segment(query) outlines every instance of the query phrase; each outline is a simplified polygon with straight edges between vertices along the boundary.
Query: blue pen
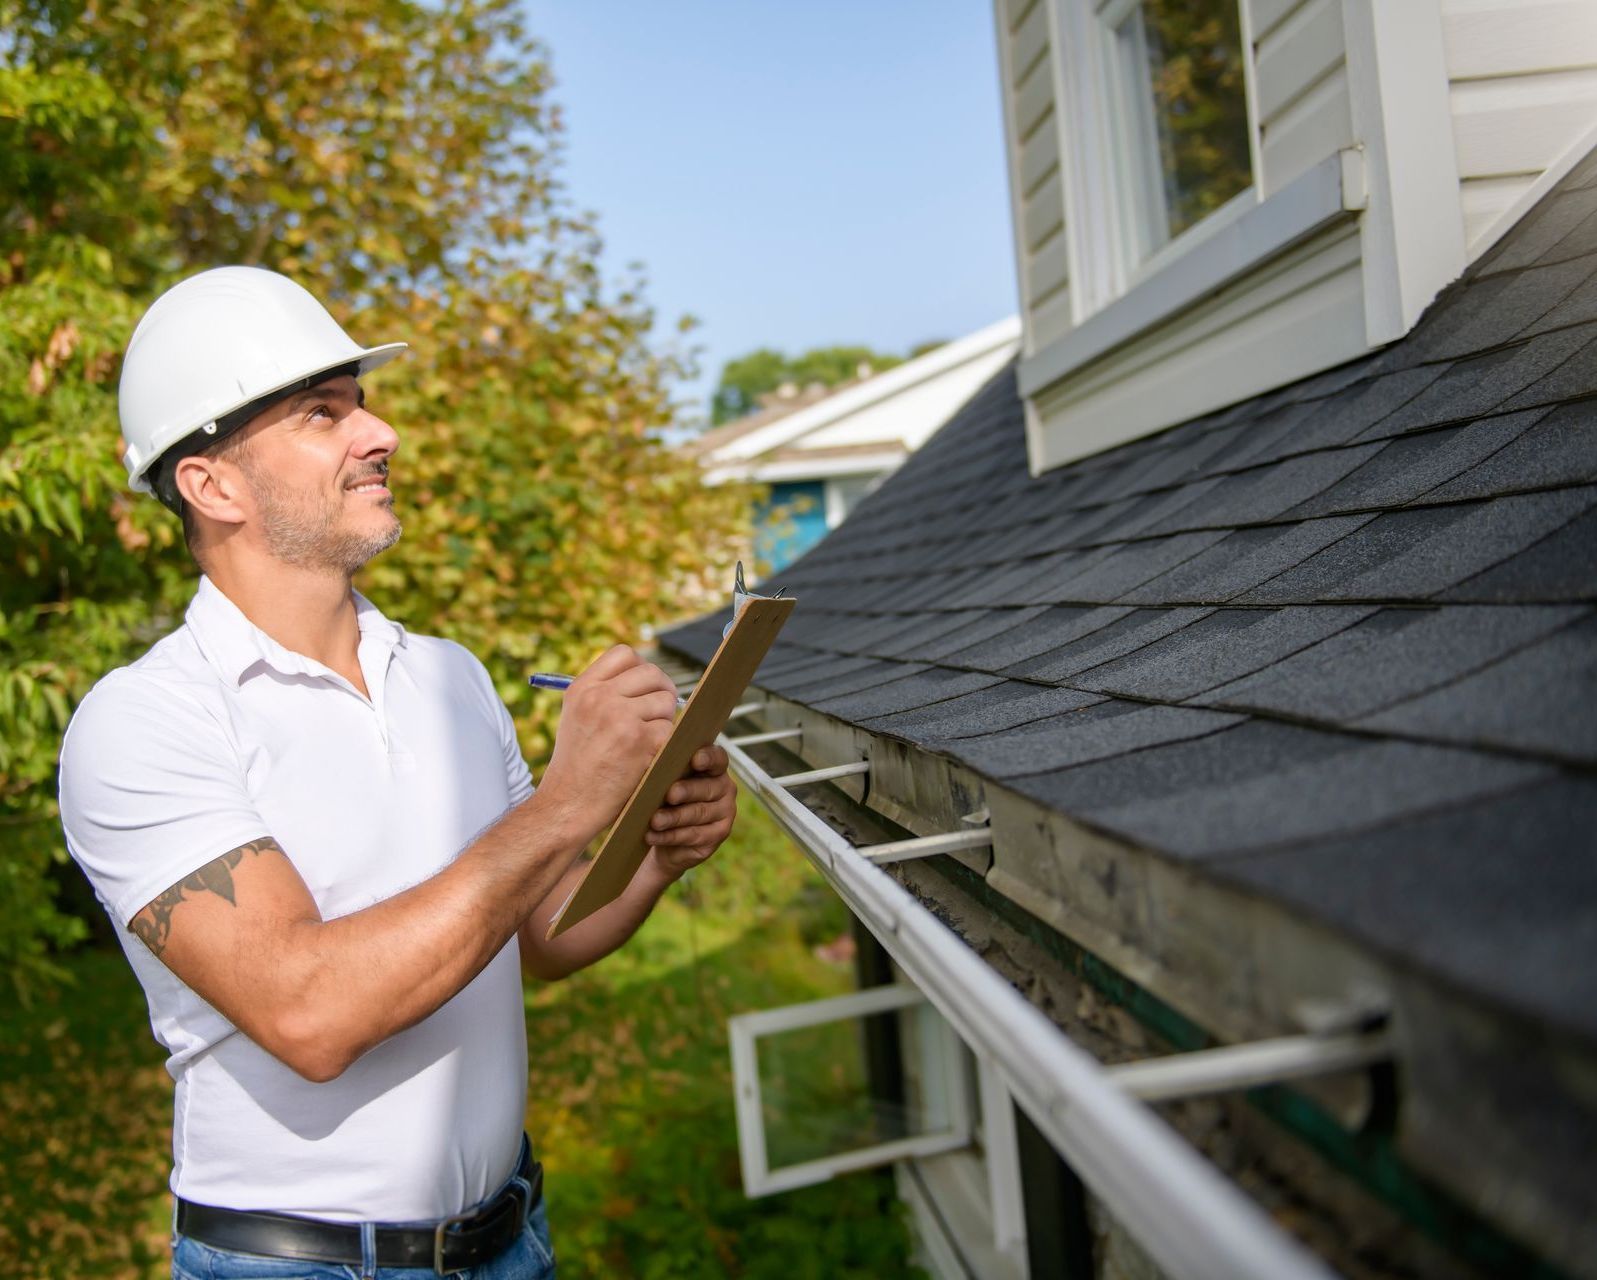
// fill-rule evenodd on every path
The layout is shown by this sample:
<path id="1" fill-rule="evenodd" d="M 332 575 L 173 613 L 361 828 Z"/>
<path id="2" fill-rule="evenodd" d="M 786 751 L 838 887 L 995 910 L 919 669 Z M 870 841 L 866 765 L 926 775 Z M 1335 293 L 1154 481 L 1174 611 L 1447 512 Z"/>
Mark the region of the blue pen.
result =
<path id="1" fill-rule="evenodd" d="M 536 688 L 559 691 L 564 691 L 573 683 L 574 677 L 561 674 L 540 672 L 529 675 L 528 684 Z M 687 699 L 678 695 L 677 702 L 679 707 L 686 705 Z"/>

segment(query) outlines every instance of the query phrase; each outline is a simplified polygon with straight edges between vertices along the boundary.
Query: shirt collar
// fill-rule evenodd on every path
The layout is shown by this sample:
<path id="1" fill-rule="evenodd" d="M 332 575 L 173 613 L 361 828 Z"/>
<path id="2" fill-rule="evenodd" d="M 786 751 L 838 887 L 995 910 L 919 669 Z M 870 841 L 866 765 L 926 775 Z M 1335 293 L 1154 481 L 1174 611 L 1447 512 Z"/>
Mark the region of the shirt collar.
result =
<path id="1" fill-rule="evenodd" d="M 208 660 L 224 678 L 240 685 L 253 670 L 262 664 L 281 673 L 320 675 L 333 674 L 322 663 L 282 646 L 258 627 L 207 577 L 202 575 L 195 595 L 186 613 L 185 621 Z M 362 643 L 375 642 L 391 650 L 406 645 L 406 629 L 387 617 L 359 592 L 352 592 Z"/>

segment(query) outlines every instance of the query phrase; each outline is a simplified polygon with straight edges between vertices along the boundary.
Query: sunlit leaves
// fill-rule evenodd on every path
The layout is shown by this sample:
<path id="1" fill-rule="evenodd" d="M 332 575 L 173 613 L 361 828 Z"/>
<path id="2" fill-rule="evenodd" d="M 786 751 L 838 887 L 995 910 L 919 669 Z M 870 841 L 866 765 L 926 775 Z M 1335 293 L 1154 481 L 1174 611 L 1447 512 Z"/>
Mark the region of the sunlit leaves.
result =
<path id="1" fill-rule="evenodd" d="M 319 294 L 360 341 L 408 340 L 413 352 L 368 381 L 369 402 L 402 433 L 392 480 L 407 534 L 366 573 L 361 585 L 409 628 L 456 637 L 487 661 L 502 692 L 526 718 L 524 741 L 535 757 L 548 748 L 559 701 L 526 696 L 527 668 L 578 668 L 602 648 L 697 607 L 722 580 L 743 509 L 743 494 L 701 486 L 694 466 L 660 444 L 680 366 L 649 344 L 652 318 L 636 281 L 606 282 L 597 268 L 598 234 L 558 190 L 560 135 L 546 60 L 512 0 L 355 0 L 334 7 L 297 0 L 202 0 L 154 9 L 138 0 L 0 0 L 0 563 L 0 869 L 23 887 L 0 897 L 0 966 L 19 984 L 42 972 L 41 938 L 67 939 L 76 926 L 51 908 L 45 868 L 61 852 L 52 796 L 62 717 L 103 672 L 132 658 L 179 621 L 193 582 L 175 520 L 149 499 L 130 500 L 118 458 L 115 389 L 119 354 L 148 300 L 180 276 L 229 261 L 283 269 Z"/>

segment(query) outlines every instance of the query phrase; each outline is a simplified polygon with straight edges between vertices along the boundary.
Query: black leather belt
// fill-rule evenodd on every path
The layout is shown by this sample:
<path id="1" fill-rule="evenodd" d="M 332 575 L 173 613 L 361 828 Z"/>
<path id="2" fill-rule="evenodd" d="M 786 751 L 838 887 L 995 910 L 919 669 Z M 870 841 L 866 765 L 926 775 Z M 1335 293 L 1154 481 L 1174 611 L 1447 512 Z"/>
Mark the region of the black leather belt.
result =
<path id="1" fill-rule="evenodd" d="M 375 1230 L 375 1262 L 380 1267 L 431 1267 L 438 1275 L 452 1274 L 493 1260 L 515 1240 L 542 1196 L 542 1168 L 524 1145 L 516 1176 L 530 1187 L 530 1195 L 516 1179 L 482 1208 L 423 1226 L 378 1226 Z M 362 1265 L 361 1226 L 270 1212 L 233 1210 L 177 1199 L 177 1232 L 217 1249 L 283 1259 Z"/>

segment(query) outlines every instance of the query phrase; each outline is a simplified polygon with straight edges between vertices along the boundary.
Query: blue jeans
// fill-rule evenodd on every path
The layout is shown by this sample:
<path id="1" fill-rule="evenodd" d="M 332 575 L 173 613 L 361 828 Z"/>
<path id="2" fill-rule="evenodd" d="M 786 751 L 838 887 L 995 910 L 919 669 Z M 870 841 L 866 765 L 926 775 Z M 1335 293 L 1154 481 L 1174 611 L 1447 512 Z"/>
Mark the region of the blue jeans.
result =
<path id="1" fill-rule="evenodd" d="M 175 1239 L 172 1270 L 173 1280 L 362 1280 L 363 1267 L 268 1258 L 216 1249 L 180 1234 Z M 496 1259 L 458 1274 L 461 1280 L 554 1280 L 556 1273 L 544 1201 L 540 1199 L 521 1234 Z M 364 1275 L 382 1280 L 422 1280 L 436 1275 L 431 1268 L 382 1268 L 367 1270 Z"/>

